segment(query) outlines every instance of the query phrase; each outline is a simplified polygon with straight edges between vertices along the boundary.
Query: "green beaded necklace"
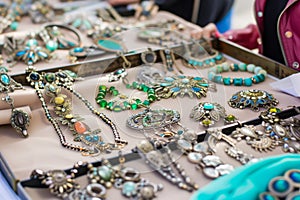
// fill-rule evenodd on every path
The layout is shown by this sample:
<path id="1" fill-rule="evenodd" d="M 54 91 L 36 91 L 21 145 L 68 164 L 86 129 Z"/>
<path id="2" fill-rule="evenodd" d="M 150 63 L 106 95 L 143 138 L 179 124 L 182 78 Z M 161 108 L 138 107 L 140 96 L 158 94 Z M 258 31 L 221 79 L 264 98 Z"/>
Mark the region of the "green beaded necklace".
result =
<path id="1" fill-rule="evenodd" d="M 131 84 L 126 84 L 126 88 L 131 89 L 136 89 L 143 92 L 147 93 L 147 99 L 143 101 L 141 99 L 137 98 L 132 98 L 128 100 L 128 97 L 125 95 L 120 94 L 120 93 L 114 86 L 108 87 L 104 85 L 100 85 L 99 87 L 99 91 L 96 97 L 96 101 L 99 106 L 104 109 L 105 108 L 112 111 L 116 112 L 120 112 L 126 110 L 135 110 L 142 107 L 147 107 L 153 102 L 157 99 L 157 94 L 156 96 L 155 90 L 149 87 L 144 84 L 136 83 L 138 82 L 134 82 Z M 105 100 L 107 93 L 114 97 L 116 97 L 115 98 L 109 101 Z"/>
<path id="2" fill-rule="evenodd" d="M 242 86 L 242 85 L 250 87 L 254 83 L 256 84 L 264 81 L 267 75 L 267 72 L 263 68 L 259 66 L 255 66 L 254 64 L 248 64 L 248 65 L 244 63 L 237 64 L 233 64 L 229 65 L 226 62 L 225 64 L 216 66 L 209 69 L 208 72 L 208 78 L 209 80 L 214 82 L 219 83 L 226 85 L 230 85 L 232 84 L 236 86 Z M 223 72 L 233 71 L 235 72 L 240 70 L 241 71 L 246 71 L 256 74 L 251 77 L 243 78 L 238 78 L 224 77 L 220 74 Z"/>

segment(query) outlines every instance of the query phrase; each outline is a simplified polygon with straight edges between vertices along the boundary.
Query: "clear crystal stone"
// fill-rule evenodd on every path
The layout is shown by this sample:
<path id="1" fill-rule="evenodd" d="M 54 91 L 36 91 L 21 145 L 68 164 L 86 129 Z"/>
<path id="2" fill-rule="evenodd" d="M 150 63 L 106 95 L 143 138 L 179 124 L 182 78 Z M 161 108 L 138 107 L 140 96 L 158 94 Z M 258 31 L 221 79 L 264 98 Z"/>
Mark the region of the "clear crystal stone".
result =
<path id="1" fill-rule="evenodd" d="M 211 166 L 215 167 L 221 164 L 222 164 L 222 162 L 218 156 L 210 155 L 206 156 L 202 159 L 202 161 L 206 166 Z"/>
<path id="2" fill-rule="evenodd" d="M 222 176 L 228 174 L 234 170 L 234 167 L 232 165 L 226 164 L 222 164 L 216 167 L 216 171 L 218 171 L 218 173 Z"/>
<path id="3" fill-rule="evenodd" d="M 201 160 L 203 156 L 202 155 L 202 154 L 196 152 L 192 152 L 188 154 L 188 160 L 193 163 L 199 163 Z"/>
<path id="4" fill-rule="evenodd" d="M 218 178 L 219 177 L 219 173 L 215 168 L 209 167 L 207 167 L 203 169 L 203 172 L 207 177 L 212 178 Z"/>

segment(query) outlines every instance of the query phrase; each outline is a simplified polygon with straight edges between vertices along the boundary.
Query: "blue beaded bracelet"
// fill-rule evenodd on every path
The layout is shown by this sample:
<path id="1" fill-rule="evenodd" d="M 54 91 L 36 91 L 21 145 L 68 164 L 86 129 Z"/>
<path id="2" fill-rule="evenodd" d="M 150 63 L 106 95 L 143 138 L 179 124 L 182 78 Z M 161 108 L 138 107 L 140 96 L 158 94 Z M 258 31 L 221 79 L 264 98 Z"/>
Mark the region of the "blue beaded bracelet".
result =
<path id="1" fill-rule="evenodd" d="M 255 66 L 254 64 L 248 64 L 248 65 L 244 63 L 236 64 L 236 63 L 228 65 L 226 62 L 225 64 L 216 66 L 209 69 L 208 72 L 208 78 L 209 80 L 214 82 L 219 83 L 226 85 L 230 85 L 232 84 L 236 86 L 242 86 L 242 85 L 251 87 L 254 82 L 256 84 L 264 81 L 267 75 L 267 72 L 263 68 L 259 66 Z M 229 71 L 246 71 L 256 74 L 251 77 L 243 78 L 238 78 L 224 77 L 220 74 L 223 72 L 227 72 Z"/>

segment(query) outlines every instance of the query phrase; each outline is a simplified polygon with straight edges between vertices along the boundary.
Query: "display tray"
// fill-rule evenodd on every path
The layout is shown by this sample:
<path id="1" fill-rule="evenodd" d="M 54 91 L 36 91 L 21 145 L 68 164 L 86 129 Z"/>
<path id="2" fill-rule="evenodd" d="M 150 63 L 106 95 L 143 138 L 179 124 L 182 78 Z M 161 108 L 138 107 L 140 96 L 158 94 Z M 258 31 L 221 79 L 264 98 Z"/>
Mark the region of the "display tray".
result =
<path id="1" fill-rule="evenodd" d="M 28 179 L 32 170 L 37 169 L 47 170 L 58 169 L 70 169 L 77 161 L 98 162 L 103 158 L 116 158 L 119 151 L 114 151 L 110 154 L 104 154 L 94 157 L 84 157 L 80 153 L 65 149 L 60 144 L 57 135 L 45 116 L 39 101 L 32 88 L 25 86 L 28 95 L 27 100 L 32 112 L 31 124 L 28 129 L 29 137 L 25 139 L 21 138 L 9 125 L 0 126 L 1 138 L 0 144 L 1 156 L 0 167 L 9 183 L 22 199 L 55 199 L 46 188 L 23 187 L 21 182 Z M 151 108 L 164 108 L 178 110 L 181 116 L 181 124 L 196 131 L 199 135 L 199 139 L 205 140 L 205 128 L 189 118 L 190 111 L 198 102 L 217 102 L 226 108 L 227 113 L 234 114 L 241 123 L 257 118 L 259 114 L 248 109 L 241 110 L 231 108 L 227 102 L 232 94 L 244 89 L 257 89 L 264 90 L 272 94 L 280 102 L 278 107 L 284 110 L 288 109 L 292 106 L 300 106 L 299 99 L 273 89 L 270 83 L 296 72 L 289 68 L 222 39 L 212 41 L 214 48 L 223 53 L 229 62 L 240 62 L 251 63 L 261 66 L 267 70 L 269 74 L 265 81 L 250 87 L 242 86 L 225 86 L 217 83 L 217 92 L 208 92 L 206 97 L 199 99 L 186 96 L 161 100 L 151 104 Z M 134 114 L 139 113 L 142 109 L 125 111 L 118 113 L 105 110 L 100 110 L 115 122 L 122 138 L 130 142 L 122 151 L 129 156 L 125 165 L 136 168 L 141 172 L 142 176 L 149 179 L 155 183 L 162 183 L 164 187 L 163 191 L 157 193 L 156 199 L 188 199 L 192 193 L 181 190 L 168 182 L 155 172 L 138 156 L 131 153 L 133 148 L 145 137 L 142 133 L 127 127 L 125 119 Z M 38 71 L 56 71 L 60 69 L 70 69 L 77 73 L 85 79 L 75 83 L 74 88 L 92 103 L 96 108 L 100 109 L 94 100 L 100 84 L 115 86 L 121 91 L 128 92 L 124 84 L 120 82 L 108 83 L 105 73 L 111 72 L 120 67 L 121 59 L 113 55 L 97 60 L 87 60 L 80 63 L 55 66 L 45 69 L 38 69 Z M 113 140 L 111 130 L 100 120 L 93 116 L 77 98 L 72 97 L 73 111 L 86 119 L 92 129 L 101 127 L 104 138 L 109 141 Z M 203 175 L 203 173 L 196 169 L 195 165 L 188 162 L 186 157 L 179 151 L 175 150 L 173 154 L 189 175 L 201 188 L 212 181 Z M 140 54 L 143 50 L 139 49 L 124 56 L 133 64 L 129 70 L 128 80 L 133 81 L 141 64 Z M 257 152 L 241 141 L 238 145 L 243 151 L 260 158 L 284 153 L 279 147 L 272 151 L 266 152 Z M 179 59 L 177 64 L 184 70 L 184 75 L 207 77 L 208 69 L 195 69 L 185 68 Z M 241 164 L 225 155 L 222 143 L 217 150 L 223 161 L 238 167 Z M 122 199 L 120 191 L 110 189 L 107 196 L 108 199 Z M 12 95 L 16 100 L 16 105 L 22 106 L 22 99 L 24 91 L 17 91 Z M 16 72 L 13 76 L 16 80 L 27 85 L 24 72 Z M 233 77 L 243 77 L 250 75 L 246 73 L 235 72 L 230 74 Z M 172 48 L 176 54 L 180 56 L 182 47 L 179 45 Z M 64 131 L 67 141 L 72 141 L 72 136 L 65 128 Z M 178 18 L 170 14 L 163 12 L 160 17 Z M 86 177 L 79 177 L 78 181 L 84 185 L 87 183 Z M 219 122 L 214 127 L 224 127 L 223 123 Z M 141 93 L 132 90 L 132 94 L 141 95 Z M 158 55 L 158 50 L 153 47 L 154 52 Z"/>

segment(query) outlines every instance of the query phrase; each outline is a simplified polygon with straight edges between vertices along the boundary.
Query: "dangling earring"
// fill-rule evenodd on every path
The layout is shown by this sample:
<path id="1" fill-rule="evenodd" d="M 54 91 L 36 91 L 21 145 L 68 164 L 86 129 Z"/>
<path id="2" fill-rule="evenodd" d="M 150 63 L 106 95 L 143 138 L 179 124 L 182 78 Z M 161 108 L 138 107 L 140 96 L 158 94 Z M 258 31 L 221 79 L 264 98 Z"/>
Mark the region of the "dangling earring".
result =
<path id="1" fill-rule="evenodd" d="M 0 71 L 0 93 L 4 93 L 6 96 L 2 98 L 2 100 L 9 104 L 12 110 L 11 119 L 11 124 L 14 129 L 16 129 L 17 132 L 21 133 L 23 137 L 28 137 L 27 128 L 29 126 L 30 120 L 29 115 L 25 112 L 14 107 L 14 101 L 9 94 L 9 92 L 14 92 L 15 89 L 23 89 L 23 86 L 15 81 L 4 71 Z"/>

